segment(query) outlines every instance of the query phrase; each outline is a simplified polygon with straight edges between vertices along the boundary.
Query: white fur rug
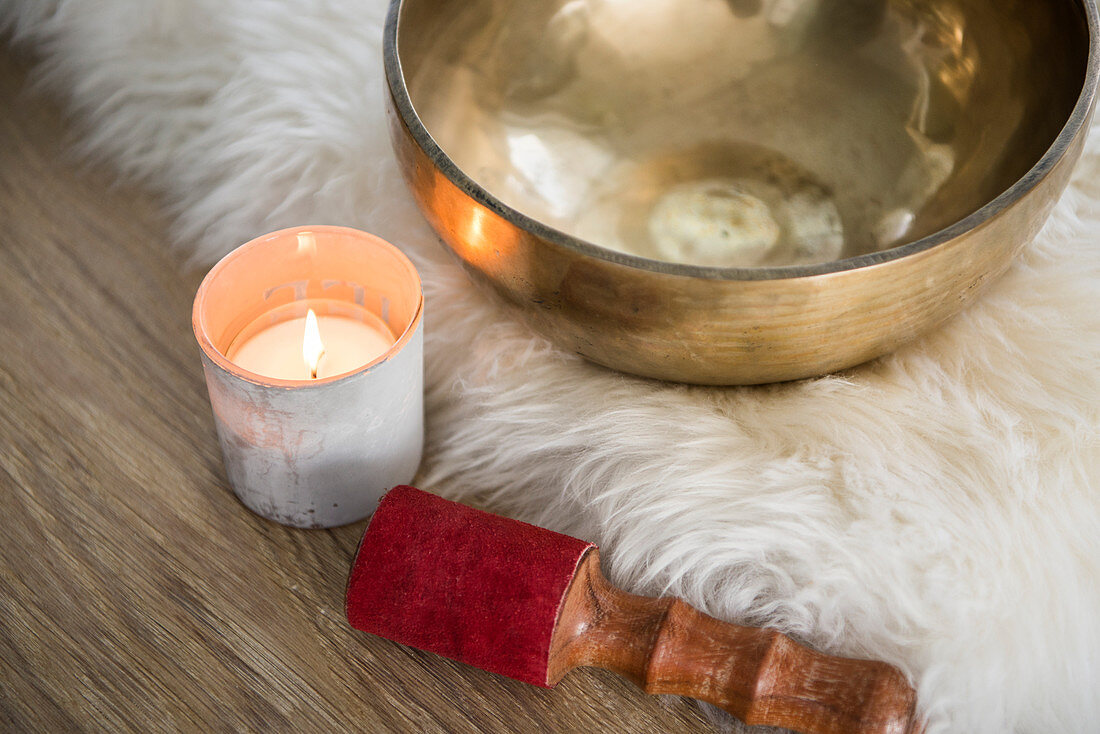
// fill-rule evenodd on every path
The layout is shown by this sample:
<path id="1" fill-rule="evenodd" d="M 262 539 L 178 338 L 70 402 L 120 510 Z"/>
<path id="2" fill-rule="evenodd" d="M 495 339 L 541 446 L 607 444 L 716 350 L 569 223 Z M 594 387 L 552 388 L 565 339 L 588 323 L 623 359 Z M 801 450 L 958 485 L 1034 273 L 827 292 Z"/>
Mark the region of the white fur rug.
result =
<path id="1" fill-rule="evenodd" d="M 432 488 L 455 498 L 479 496 L 493 508 L 599 541 L 617 581 L 642 592 L 671 592 L 722 618 L 774 625 L 830 652 L 887 659 L 913 674 L 934 732 L 1100 732 L 1100 244 L 1100 137 L 1095 139 L 1053 221 L 1012 271 L 981 302 L 938 332 L 890 357 L 834 377 L 774 387 L 709 390 L 643 381 L 606 371 L 558 351 L 510 319 L 469 284 L 414 210 L 396 171 L 383 125 L 380 39 L 384 0 L 0 0 L 0 24 L 41 53 L 43 79 L 70 102 L 88 152 L 111 160 L 161 193 L 178 217 L 178 239 L 204 264 L 259 233 L 297 223 L 340 223 L 369 229 L 399 244 L 417 260 L 427 288 L 428 448 L 425 468 Z"/>

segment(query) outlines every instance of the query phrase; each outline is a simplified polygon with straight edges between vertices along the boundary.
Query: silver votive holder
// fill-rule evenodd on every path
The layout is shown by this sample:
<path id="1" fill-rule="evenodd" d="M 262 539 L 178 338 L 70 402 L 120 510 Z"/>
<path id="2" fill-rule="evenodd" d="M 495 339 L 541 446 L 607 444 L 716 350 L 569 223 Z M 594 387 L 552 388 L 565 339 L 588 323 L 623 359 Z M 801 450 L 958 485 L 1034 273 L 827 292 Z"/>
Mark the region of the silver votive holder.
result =
<path id="1" fill-rule="evenodd" d="M 411 481 L 418 468 L 423 450 L 423 296 L 419 276 L 410 260 L 394 246 L 368 233 L 344 227 L 310 226 L 282 230 L 256 238 L 233 251 L 212 268 L 200 285 L 193 307 L 193 322 L 229 483 L 243 504 L 263 517 L 294 527 L 321 528 L 343 525 L 370 516 L 385 490 Z M 308 307 L 322 317 L 369 318 L 385 324 L 395 341 L 388 350 L 360 366 L 340 374 L 294 379 L 273 378 L 243 368 L 227 357 L 242 337 L 285 319 L 304 317 Z"/>

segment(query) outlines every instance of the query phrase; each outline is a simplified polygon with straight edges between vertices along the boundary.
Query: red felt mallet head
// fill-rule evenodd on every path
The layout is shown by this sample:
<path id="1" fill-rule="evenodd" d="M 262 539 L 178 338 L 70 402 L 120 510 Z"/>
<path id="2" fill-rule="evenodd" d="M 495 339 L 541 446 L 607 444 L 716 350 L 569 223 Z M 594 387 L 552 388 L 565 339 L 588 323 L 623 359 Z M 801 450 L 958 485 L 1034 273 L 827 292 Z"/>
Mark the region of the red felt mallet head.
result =
<path id="1" fill-rule="evenodd" d="M 595 545 L 568 536 L 457 504 L 411 487 L 397 487 L 385 495 L 373 517 L 355 558 L 347 589 L 347 616 L 353 627 L 532 684 L 546 687 L 550 640 L 565 593 L 584 554 Z"/>

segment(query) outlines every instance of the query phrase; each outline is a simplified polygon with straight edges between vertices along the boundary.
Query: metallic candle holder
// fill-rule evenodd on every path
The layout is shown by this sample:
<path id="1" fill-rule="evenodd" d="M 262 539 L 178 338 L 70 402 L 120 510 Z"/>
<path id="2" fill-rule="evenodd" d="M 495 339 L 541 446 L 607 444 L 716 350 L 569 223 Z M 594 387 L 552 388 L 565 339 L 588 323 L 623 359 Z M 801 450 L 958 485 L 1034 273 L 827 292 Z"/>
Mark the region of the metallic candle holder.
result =
<path id="1" fill-rule="evenodd" d="M 382 494 L 393 486 L 411 481 L 420 463 L 423 445 L 423 296 L 419 277 L 412 263 L 396 247 L 372 235 L 346 227 L 314 226 L 288 229 L 261 236 L 236 249 L 211 269 L 198 289 L 193 310 L 193 329 L 201 349 L 205 376 L 229 482 L 240 500 L 255 513 L 286 525 L 309 528 L 335 527 L 370 516 Z M 236 337 L 266 314 L 305 313 L 306 304 L 323 303 L 329 313 L 338 314 L 341 306 L 365 308 L 385 322 L 398 340 L 385 354 L 351 372 L 312 380 L 274 379 L 245 370 L 225 357 Z"/>

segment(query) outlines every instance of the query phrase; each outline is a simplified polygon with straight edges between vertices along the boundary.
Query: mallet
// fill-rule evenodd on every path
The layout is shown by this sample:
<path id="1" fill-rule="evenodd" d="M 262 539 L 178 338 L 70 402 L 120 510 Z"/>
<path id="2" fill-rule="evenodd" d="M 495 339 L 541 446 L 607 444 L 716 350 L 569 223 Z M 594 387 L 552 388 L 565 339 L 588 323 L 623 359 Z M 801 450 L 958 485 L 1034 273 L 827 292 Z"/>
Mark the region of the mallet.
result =
<path id="1" fill-rule="evenodd" d="M 774 630 L 744 627 L 719 621 L 674 598 L 645 598 L 615 589 L 601 574 L 597 547 L 591 543 L 461 505 L 411 487 L 397 487 L 384 496 L 356 553 L 347 588 L 347 615 L 352 627 L 538 686 L 552 687 L 572 668 L 591 665 L 619 673 L 649 693 L 683 694 L 713 703 L 748 723 L 790 728 L 810 734 L 912 733 L 921 729 L 915 714 L 915 694 L 900 671 L 885 663 L 826 656 L 802 646 Z"/>

